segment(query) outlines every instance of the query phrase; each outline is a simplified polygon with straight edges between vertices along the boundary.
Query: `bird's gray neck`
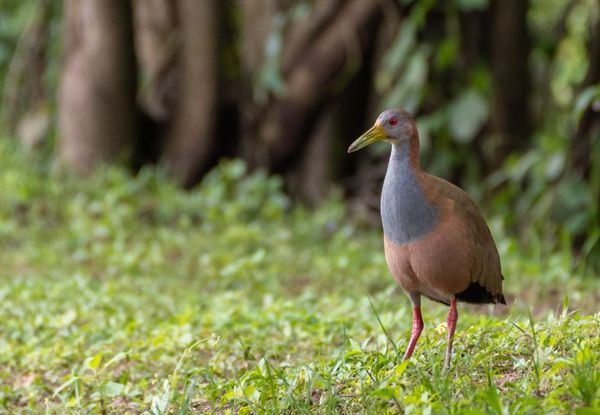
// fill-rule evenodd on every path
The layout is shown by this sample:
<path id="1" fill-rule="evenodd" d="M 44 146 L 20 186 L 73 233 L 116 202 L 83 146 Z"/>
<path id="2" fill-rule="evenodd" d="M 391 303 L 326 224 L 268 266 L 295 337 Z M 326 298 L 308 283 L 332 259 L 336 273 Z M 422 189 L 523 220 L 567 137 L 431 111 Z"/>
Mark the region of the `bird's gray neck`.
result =
<path id="1" fill-rule="evenodd" d="M 437 223 L 439 215 L 438 209 L 428 201 L 415 176 L 414 168 L 411 164 L 408 139 L 402 143 L 393 145 L 388 167 L 383 186 L 381 198 L 381 213 L 384 235 L 393 242 L 399 244 L 404 244 L 416 241 L 430 232 Z"/>

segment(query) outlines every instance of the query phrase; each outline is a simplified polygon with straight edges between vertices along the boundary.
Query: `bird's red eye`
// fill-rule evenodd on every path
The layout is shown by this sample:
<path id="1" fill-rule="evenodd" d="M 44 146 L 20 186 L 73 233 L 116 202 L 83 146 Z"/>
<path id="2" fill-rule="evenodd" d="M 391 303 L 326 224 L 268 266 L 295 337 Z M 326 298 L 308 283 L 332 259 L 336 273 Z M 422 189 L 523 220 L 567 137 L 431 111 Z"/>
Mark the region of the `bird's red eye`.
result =
<path id="1" fill-rule="evenodd" d="M 390 126 L 396 126 L 398 122 L 398 119 L 395 117 L 391 117 L 393 118 L 390 118 L 388 122 Z"/>

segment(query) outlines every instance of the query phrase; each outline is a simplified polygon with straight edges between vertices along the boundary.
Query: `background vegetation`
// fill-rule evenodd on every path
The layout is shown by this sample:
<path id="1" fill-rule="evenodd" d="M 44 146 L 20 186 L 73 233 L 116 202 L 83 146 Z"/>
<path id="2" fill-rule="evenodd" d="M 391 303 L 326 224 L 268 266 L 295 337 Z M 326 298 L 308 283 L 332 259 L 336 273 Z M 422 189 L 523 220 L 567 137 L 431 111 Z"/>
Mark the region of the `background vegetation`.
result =
<path id="1" fill-rule="evenodd" d="M 600 6 L 596 0 L 311 1 L 111 0 L 102 1 L 0 0 L 0 404 L 7 413 L 164 413 L 245 412 L 565 413 L 592 414 L 600 412 L 599 300 L 600 296 Z M 347 157 L 345 147 L 372 123 L 380 109 L 403 106 L 416 116 L 421 134 L 423 167 L 464 187 L 484 209 L 502 257 L 510 309 L 464 308 L 459 324 L 455 366 L 448 376 L 440 375 L 444 341 L 443 307 L 427 304 L 425 336 L 412 363 L 400 364 L 410 324 L 410 306 L 385 270 L 378 219 L 378 194 L 388 155 L 384 145 Z"/>

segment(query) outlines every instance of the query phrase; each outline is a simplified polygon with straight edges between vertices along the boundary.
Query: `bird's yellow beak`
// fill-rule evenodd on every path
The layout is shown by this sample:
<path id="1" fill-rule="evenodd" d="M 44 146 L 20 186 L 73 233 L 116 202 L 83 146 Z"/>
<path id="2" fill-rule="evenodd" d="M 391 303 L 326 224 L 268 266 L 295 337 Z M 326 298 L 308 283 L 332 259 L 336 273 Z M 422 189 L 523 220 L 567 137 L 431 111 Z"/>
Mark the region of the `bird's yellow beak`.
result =
<path id="1" fill-rule="evenodd" d="M 377 123 L 376 124 L 351 144 L 347 151 L 350 153 L 356 151 L 376 142 L 386 139 L 386 134 L 384 129 Z"/>

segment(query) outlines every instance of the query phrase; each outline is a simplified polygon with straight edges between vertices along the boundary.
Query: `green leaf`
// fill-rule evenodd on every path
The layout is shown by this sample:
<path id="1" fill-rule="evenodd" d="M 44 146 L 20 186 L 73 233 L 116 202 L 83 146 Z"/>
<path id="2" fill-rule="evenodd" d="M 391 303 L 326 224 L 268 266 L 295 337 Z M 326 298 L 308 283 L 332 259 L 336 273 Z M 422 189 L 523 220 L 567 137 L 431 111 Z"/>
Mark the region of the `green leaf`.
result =
<path id="1" fill-rule="evenodd" d="M 97 371 L 101 363 L 103 355 L 102 353 L 98 353 L 87 363 L 87 367 L 92 370 L 95 371 Z"/>
<path id="2" fill-rule="evenodd" d="M 59 393 L 73 384 L 79 381 L 79 377 L 72 377 L 58 387 L 54 392 L 52 396 L 54 396 L 52 397 L 58 396 Z"/>
<path id="3" fill-rule="evenodd" d="M 113 397 L 118 396 L 122 394 L 125 388 L 125 385 L 118 383 L 110 381 L 103 385 L 102 390 L 103 395 L 107 396 L 108 397 Z"/>
<path id="4" fill-rule="evenodd" d="M 372 395 L 378 397 L 382 398 L 387 400 L 394 399 L 396 395 L 393 388 L 388 386 L 383 386 L 373 391 Z"/>
<path id="5" fill-rule="evenodd" d="M 396 366 L 396 367 L 394 370 L 394 375 L 398 377 L 401 377 L 405 371 L 409 363 L 409 360 L 404 360 L 403 362 Z"/>
<path id="6" fill-rule="evenodd" d="M 600 84 L 596 85 L 593 85 L 586 88 L 579 94 L 576 100 L 574 107 L 575 114 L 577 119 L 580 119 L 583 114 L 590 106 L 595 101 L 600 99 Z"/>
<path id="7" fill-rule="evenodd" d="M 120 352 L 116 354 L 108 361 L 107 361 L 103 367 L 103 369 L 105 369 L 111 365 L 120 361 L 124 359 L 128 356 L 129 352 Z"/>
<path id="8" fill-rule="evenodd" d="M 443 40 L 440 44 L 435 55 L 436 64 L 437 70 L 443 70 L 450 67 L 456 60 L 460 45 L 459 44 L 459 40 L 457 36 L 451 36 Z"/>
<path id="9" fill-rule="evenodd" d="M 449 129 L 452 136 L 459 143 L 467 143 L 472 140 L 488 118 L 488 104 L 485 98 L 476 90 L 470 89 L 461 94 L 450 104 L 449 113 Z"/>
<path id="10" fill-rule="evenodd" d="M 488 404 L 490 407 L 496 414 L 501 415 L 504 413 L 503 404 L 497 389 L 493 381 L 491 373 L 488 373 L 488 388 L 486 392 L 486 396 Z"/>

